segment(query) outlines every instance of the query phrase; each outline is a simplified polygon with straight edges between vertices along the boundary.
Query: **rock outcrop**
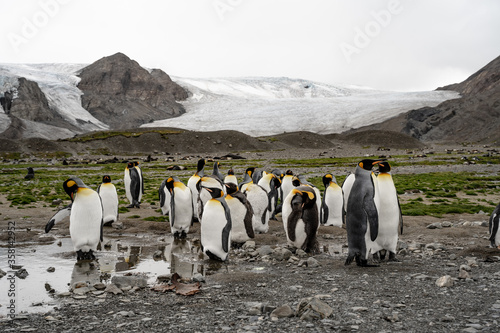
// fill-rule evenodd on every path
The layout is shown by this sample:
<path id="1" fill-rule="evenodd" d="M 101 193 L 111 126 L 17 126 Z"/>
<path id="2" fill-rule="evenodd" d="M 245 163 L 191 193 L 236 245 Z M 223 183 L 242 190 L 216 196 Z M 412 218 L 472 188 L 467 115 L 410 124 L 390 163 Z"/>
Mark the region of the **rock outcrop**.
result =
<path id="1" fill-rule="evenodd" d="M 82 99 L 82 106 L 98 119 L 115 128 L 133 128 L 153 121 L 177 116 L 185 112 L 183 106 L 175 101 L 188 98 L 188 92 L 171 80 L 165 72 L 157 69 L 150 72 L 122 53 L 118 53 L 109 57 L 105 57 L 82 69 L 79 75 L 81 79 L 77 87 L 83 92 Z"/>
<path id="2" fill-rule="evenodd" d="M 463 82 L 438 88 L 440 90 L 453 90 L 459 92 L 463 97 L 446 101 L 435 107 L 426 107 L 410 111 L 378 124 L 367 126 L 353 131 L 358 132 L 366 130 L 386 130 L 404 133 L 424 142 L 453 142 L 457 143 L 470 142 L 490 143 L 500 140 L 500 133 L 498 129 L 500 125 L 500 58 L 499 56 Z"/>

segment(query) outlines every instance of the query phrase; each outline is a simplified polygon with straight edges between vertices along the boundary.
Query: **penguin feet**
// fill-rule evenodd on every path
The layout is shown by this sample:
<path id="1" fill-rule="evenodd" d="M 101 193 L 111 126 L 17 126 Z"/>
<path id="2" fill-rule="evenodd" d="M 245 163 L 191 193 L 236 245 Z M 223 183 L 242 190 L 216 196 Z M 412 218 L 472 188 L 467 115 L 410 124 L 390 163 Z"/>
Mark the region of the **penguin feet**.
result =
<path id="1" fill-rule="evenodd" d="M 381 250 L 378 252 L 380 255 L 380 261 L 383 261 L 385 259 L 387 252 L 386 250 Z"/>
<path id="2" fill-rule="evenodd" d="M 112 223 L 116 221 L 109 221 L 105 223 L 104 222 L 103 226 L 112 226 Z"/>
<path id="3" fill-rule="evenodd" d="M 389 252 L 389 255 L 388 262 L 400 262 L 402 261 L 396 258 L 396 254 L 392 252 Z"/>
<path id="4" fill-rule="evenodd" d="M 79 250 L 76 252 L 77 256 L 77 261 L 81 261 L 84 260 L 84 254 L 82 250 Z"/>
<path id="5" fill-rule="evenodd" d="M 365 259 L 358 259 L 360 260 L 356 260 L 357 265 L 361 267 L 379 267 L 379 265 L 373 264 L 368 264 L 368 261 Z"/>
<path id="6" fill-rule="evenodd" d="M 180 239 L 180 233 L 177 231 L 176 231 L 173 236 L 174 236 L 174 239 Z"/>
<path id="7" fill-rule="evenodd" d="M 185 231 L 183 230 L 180 235 L 180 239 L 186 239 L 187 237 L 187 235 Z"/>
<path id="8" fill-rule="evenodd" d="M 126 208 L 133 208 L 136 206 L 133 204 L 129 204 L 131 205 L 126 206 Z"/>
<path id="9" fill-rule="evenodd" d="M 381 260 L 379 256 L 379 252 L 375 253 L 373 255 L 373 261 L 379 263 Z"/>

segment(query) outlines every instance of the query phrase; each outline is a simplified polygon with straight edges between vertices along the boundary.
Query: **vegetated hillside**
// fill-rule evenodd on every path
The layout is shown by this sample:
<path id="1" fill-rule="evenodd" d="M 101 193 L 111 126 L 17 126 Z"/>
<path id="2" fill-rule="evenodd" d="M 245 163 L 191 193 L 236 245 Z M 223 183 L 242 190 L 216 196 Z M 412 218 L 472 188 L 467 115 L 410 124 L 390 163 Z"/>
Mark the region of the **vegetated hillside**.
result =
<path id="1" fill-rule="evenodd" d="M 185 112 L 184 107 L 175 101 L 188 98 L 188 92 L 171 80 L 167 73 L 155 68 L 151 73 L 122 53 L 118 53 L 108 57 L 105 57 L 82 69 L 79 75 L 81 79 L 77 87 L 83 92 L 82 99 L 82 106 L 98 119 L 109 125 L 112 129 L 123 128 L 133 128 L 153 121 L 177 116 Z"/>
<path id="2" fill-rule="evenodd" d="M 365 127 L 362 130 L 389 130 L 402 132 L 425 142 L 477 142 L 488 143 L 500 140 L 500 133 L 498 129 L 500 125 L 500 58 L 499 56 L 463 82 L 438 88 L 440 90 L 453 90 L 459 92 L 463 97 L 446 101 L 435 107 L 426 107 L 410 111 L 383 122 Z"/>
<path id="3" fill-rule="evenodd" d="M 325 151 L 342 147 L 348 149 L 354 149 L 367 146 L 400 149 L 406 149 L 423 148 L 423 144 L 417 140 L 402 134 L 396 134 L 389 132 L 356 133 L 351 135 L 342 135 L 336 134 L 324 135 L 308 132 L 294 132 L 277 135 L 256 138 L 237 131 L 221 131 L 201 132 L 172 128 L 141 128 L 143 129 L 102 131 L 79 135 L 69 139 L 55 140 L 37 139 L 33 138 L 13 140 L 0 138 L 0 152 L 21 152 L 28 153 L 65 152 L 73 154 L 139 154 L 144 155 L 156 153 L 177 154 L 236 153 L 246 151 L 281 151 L 285 156 L 287 151 L 302 149 L 323 150 Z"/>

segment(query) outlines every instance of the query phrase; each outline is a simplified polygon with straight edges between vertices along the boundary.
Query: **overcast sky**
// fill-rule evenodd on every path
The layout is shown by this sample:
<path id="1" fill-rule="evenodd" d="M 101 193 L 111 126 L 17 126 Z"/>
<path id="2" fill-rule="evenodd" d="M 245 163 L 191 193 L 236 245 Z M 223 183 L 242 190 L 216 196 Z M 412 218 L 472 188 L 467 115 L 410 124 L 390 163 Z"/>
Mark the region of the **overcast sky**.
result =
<path id="1" fill-rule="evenodd" d="M 439 86 L 462 81 L 500 54 L 500 1 L 494 0 L 365 0 L 150 0 L 146 1 L 106 0 L 54 0 L 22 1 L 0 0 L 2 15 L 0 22 L 1 45 L 0 62 L 19 63 L 63 62 L 68 63 L 91 63 L 103 57 L 122 52 L 145 67 L 160 68 L 173 76 L 192 77 L 284 76 L 328 83 L 353 84 L 398 91 L 431 90 Z"/>

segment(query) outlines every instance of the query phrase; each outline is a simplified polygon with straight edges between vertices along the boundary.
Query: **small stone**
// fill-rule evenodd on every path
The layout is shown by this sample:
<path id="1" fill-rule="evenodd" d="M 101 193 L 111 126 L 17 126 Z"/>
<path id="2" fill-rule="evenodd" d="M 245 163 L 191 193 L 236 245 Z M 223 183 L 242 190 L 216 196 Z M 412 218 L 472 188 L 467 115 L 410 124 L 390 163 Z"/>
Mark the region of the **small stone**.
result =
<path id="1" fill-rule="evenodd" d="M 320 264 L 315 258 L 311 257 L 307 259 L 307 267 L 312 268 L 320 266 Z"/>
<path id="2" fill-rule="evenodd" d="M 300 258 L 304 258 L 308 256 L 306 252 L 305 251 L 301 249 L 297 249 L 296 252 L 296 256 L 298 256 Z"/>
<path id="3" fill-rule="evenodd" d="M 116 285 L 112 283 L 108 285 L 104 291 L 109 293 L 113 293 L 114 295 L 121 294 L 124 292 L 116 286 Z"/>
<path id="4" fill-rule="evenodd" d="M 116 285 L 118 288 L 122 289 L 126 287 L 133 287 L 137 286 L 138 287 L 143 288 L 147 287 L 147 277 L 142 275 L 137 275 L 123 276 L 115 275 L 112 279 L 112 283 Z"/>
<path id="5" fill-rule="evenodd" d="M 428 229 L 442 229 L 443 226 L 442 225 L 440 222 L 437 222 L 433 223 L 427 226 Z"/>
<path id="6" fill-rule="evenodd" d="M 48 321 L 56 321 L 57 319 L 52 316 L 48 315 L 50 316 L 46 316 L 45 319 Z"/>
<path id="7" fill-rule="evenodd" d="M 446 275 L 441 277 L 436 281 L 436 285 L 439 287 L 449 287 L 453 286 L 453 281 L 451 277 L 452 276 Z"/>
<path id="8" fill-rule="evenodd" d="M 53 267 L 49 267 L 49 269 L 48 267 L 46 271 L 51 273 L 54 272 L 55 272 L 55 268 Z"/>
<path id="9" fill-rule="evenodd" d="M 206 281 L 204 276 L 203 275 L 199 273 L 195 273 L 193 276 L 192 280 L 195 282 L 202 282 L 204 283 Z"/>
<path id="10" fill-rule="evenodd" d="M 452 223 L 448 221 L 443 221 L 445 222 L 441 222 L 442 227 L 445 228 L 449 228 L 453 226 L 453 223 Z"/>
<path id="11" fill-rule="evenodd" d="M 460 268 L 458 269 L 463 270 L 469 272 L 472 270 L 470 266 L 468 265 L 460 265 Z"/>
<path id="12" fill-rule="evenodd" d="M 83 295 L 75 295 L 74 294 L 73 299 L 81 300 L 83 299 L 87 299 L 87 296 Z"/>
<path id="13" fill-rule="evenodd" d="M 247 302 L 246 305 L 248 309 L 248 314 L 254 316 L 262 314 L 262 310 L 263 304 L 259 302 Z"/>
<path id="14" fill-rule="evenodd" d="M 269 245 L 265 245 L 263 246 L 262 246 L 257 250 L 260 256 L 262 256 L 269 255 L 273 253 L 273 249 Z"/>
<path id="15" fill-rule="evenodd" d="M 291 317 L 294 315 L 293 309 L 287 304 L 277 308 L 271 312 L 270 317 L 282 318 Z"/>
<path id="16" fill-rule="evenodd" d="M 87 283 L 85 282 L 76 282 L 75 284 L 74 282 L 73 289 L 84 288 L 82 287 L 87 287 Z"/>
<path id="17" fill-rule="evenodd" d="M 352 307 L 352 309 L 351 307 L 352 311 L 357 312 L 364 312 L 368 311 L 368 308 L 366 307 Z"/>
<path id="18" fill-rule="evenodd" d="M 67 297 L 72 295 L 72 293 L 70 292 L 62 292 L 56 295 L 59 297 Z"/>
<path id="19" fill-rule="evenodd" d="M 106 289 L 106 285 L 103 283 L 100 282 L 96 283 L 92 286 L 96 289 L 100 291 L 100 290 L 104 290 Z"/>
<path id="20" fill-rule="evenodd" d="M 305 298 L 300 301 L 297 307 L 297 316 L 299 316 L 301 320 L 305 320 L 324 319 L 328 317 L 333 313 L 333 309 L 327 304 L 316 298 Z"/>
<path id="21" fill-rule="evenodd" d="M 249 241 L 251 240 L 247 241 L 242 245 L 242 249 L 247 251 L 251 251 L 255 250 L 255 245 L 256 247 L 255 241 Z"/>
<path id="22" fill-rule="evenodd" d="M 73 292 L 75 295 L 83 295 L 89 292 L 90 292 L 90 288 L 88 287 L 82 287 L 80 288 L 74 289 Z"/>
<path id="23" fill-rule="evenodd" d="M 17 271 L 16 270 L 15 276 L 16 276 L 21 279 L 25 279 L 29 274 L 26 269 L 22 268 Z"/>

